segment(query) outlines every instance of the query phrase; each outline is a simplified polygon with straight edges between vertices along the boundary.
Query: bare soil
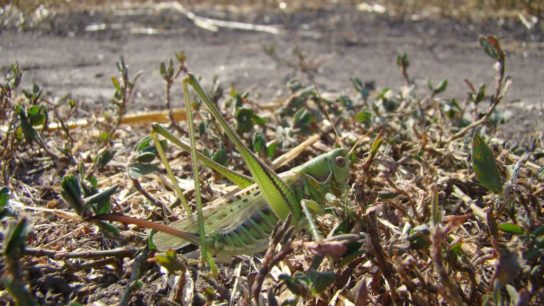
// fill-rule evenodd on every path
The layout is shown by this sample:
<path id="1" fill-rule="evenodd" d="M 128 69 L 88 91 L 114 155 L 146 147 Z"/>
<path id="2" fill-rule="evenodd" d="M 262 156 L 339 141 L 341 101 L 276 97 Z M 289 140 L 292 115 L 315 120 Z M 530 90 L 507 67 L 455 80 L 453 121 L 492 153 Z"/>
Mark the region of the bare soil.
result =
<path id="1" fill-rule="evenodd" d="M 517 20 L 496 20 L 477 23 L 448 19 L 434 20 L 406 21 L 362 12 L 348 6 L 331 7 L 317 10 L 296 12 L 291 14 L 257 12 L 238 14 L 209 9 L 195 12 L 199 15 L 226 20 L 275 25 L 288 30 L 278 35 L 252 31 L 233 30 L 221 28 L 216 32 L 204 30 L 176 10 L 141 5 L 112 11 L 96 9 L 58 13 L 28 31 L 2 30 L 0 42 L 0 66 L 5 69 L 17 61 L 25 71 L 24 86 L 28 87 L 35 82 L 55 96 L 71 95 L 92 108 L 106 104 L 113 93 L 110 77 L 116 74 L 115 62 L 122 54 L 134 73 L 140 70 L 144 72 L 137 85 L 135 99 L 129 110 L 157 109 L 162 107 L 164 84 L 159 74 L 159 64 L 173 58 L 176 51 L 184 50 L 188 57 L 189 68 L 208 83 L 215 75 L 224 86 L 232 85 L 241 90 L 250 90 L 253 96 L 265 101 L 287 96 L 286 82 L 296 77 L 308 84 L 307 76 L 296 66 L 297 58 L 293 53 L 296 45 L 300 46 L 321 92 L 348 92 L 352 91 L 349 79 L 355 76 L 365 81 L 375 81 L 378 87 L 397 88 L 404 82 L 395 61 L 397 53 L 407 52 L 410 59 L 409 75 L 420 90 L 426 90 L 427 78 L 436 83 L 443 78 L 450 82 L 445 95 L 462 100 L 467 96 L 466 78 L 476 85 L 487 83 L 489 89 L 494 85 L 492 62 L 477 46 L 478 34 L 494 34 L 500 38 L 508 55 L 508 69 L 514 83 L 501 109 L 511 111 L 514 115 L 511 121 L 502 128 L 506 135 L 524 136 L 542 130 L 543 100 L 544 52 L 542 25 L 537 24 L 530 31 Z M 273 59 L 264 51 L 266 47 L 274 47 L 280 57 L 296 65 L 289 65 Z M 175 102 L 180 101 L 180 90 L 175 90 Z"/>
<path id="2" fill-rule="evenodd" d="M 112 10 L 94 9 L 60 12 L 27 30 L 5 28 L 0 31 L 0 66 L 3 71 L 16 61 L 24 70 L 23 89 L 36 83 L 46 90 L 46 96 L 61 97 L 68 94 L 82 102 L 86 111 L 103 112 L 114 92 L 110 77 L 118 75 L 115 63 L 121 55 L 130 66 L 131 75 L 143 70 L 128 112 L 164 108 L 164 84 L 159 73 L 159 64 L 173 58 L 176 51 L 184 50 L 188 57 L 189 68 L 209 85 L 215 75 L 224 87 L 235 86 L 239 92 L 249 90 L 254 100 L 266 102 L 287 97 L 290 93 L 286 85 L 289 80 L 298 79 L 309 85 L 312 77 L 322 95 L 354 92 L 349 78 L 358 77 L 377 86 L 399 90 L 404 81 L 396 62 L 396 55 L 405 51 L 410 57 L 409 77 L 420 93 L 427 91 L 427 78 L 436 84 L 442 79 L 449 79 L 447 91 L 441 96 L 464 100 L 467 96 L 466 78 L 476 86 L 486 82 L 490 93 L 495 83 L 492 62 L 477 45 L 478 34 L 493 34 L 499 37 L 508 56 L 508 70 L 514 82 L 500 109 L 514 115 L 501 129 L 502 136 L 517 143 L 542 131 L 544 63 L 543 24 L 536 24 L 530 31 L 515 19 L 474 22 L 447 19 L 405 20 L 361 12 L 349 6 L 329 7 L 291 13 L 252 11 L 241 14 L 205 8 L 193 11 L 198 15 L 216 19 L 273 25 L 283 30 L 278 34 L 224 29 L 214 32 L 200 28 L 176 10 L 139 5 Z M 453 151 L 438 155 L 431 150 L 419 159 L 412 158 L 426 145 L 412 144 L 405 130 L 387 130 L 392 149 L 382 159 L 384 166 L 396 163 L 414 171 L 392 184 L 396 189 L 378 180 L 393 172 L 388 168 L 377 168 L 367 174 L 361 162 L 356 170 L 354 190 L 359 190 L 357 203 L 369 202 L 380 192 L 395 190 L 412 182 L 424 182 L 425 186 L 410 189 L 427 204 L 432 196 L 430 184 L 448 178 L 440 187 L 441 204 L 461 223 L 470 218 L 470 230 L 462 233 L 475 242 L 471 255 L 484 257 L 492 253 L 486 230 L 467 207 L 450 198 L 451 186 L 459 186 L 483 207 L 490 204 L 482 200 L 485 190 L 475 183 L 466 167 L 467 153 L 454 156 Z M 128 286 L 132 268 L 136 267 L 132 260 L 114 258 L 92 262 L 73 260 L 73 266 L 64 267 L 67 261 L 26 256 L 25 265 L 35 298 L 45 304 L 54 305 L 76 298 L 86 303 L 101 301 L 109 304 L 118 303 Z M 29 235 L 29 245 L 49 250 L 108 249 L 120 247 L 119 242 L 105 239 L 97 232 L 91 232 L 92 225 L 56 219 L 39 211 L 32 215 L 36 229 Z M 20 153 L 21 167 L 15 175 L 14 193 L 27 195 L 27 184 L 33 187 L 29 197 L 19 198 L 29 206 L 40 206 L 67 209 L 67 204 L 59 196 L 61 173 L 52 167 L 30 172 L 40 161 L 29 151 Z M 150 215 L 141 197 L 132 199 L 135 205 L 125 201 L 133 185 L 119 169 L 126 164 L 136 141 L 150 129 L 142 126 L 118 129 L 114 148 L 119 151 L 114 162 L 101 175 L 110 185 L 120 185 L 115 209 L 128 208 L 131 216 Z M 141 266 L 143 287 L 132 295 L 131 305 L 157 304 L 168 294 L 164 279 L 159 277 L 158 266 L 150 262 Z M 477 264 L 480 281 L 474 281 L 467 297 L 475 304 L 480 304 L 480 297 L 491 284 L 494 263 Z M 383 219 L 395 226 L 407 223 L 394 207 L 409 207 L 403 196 L 371 204 L 384 211 Z M 92 165 L 92 142 L 97 138 L 83 129 L 75 131 L 79 160 Z M 522 173 L 527 191 L 532 187 L 533 206 L 539 217 L 534 227 L 542 225 L 542 188 L 532 182 L 536 175 L 532 169 Z M 224 266 L 219 281 L 214 286 L 221 301 L 229 299 L 220 289 L 234 287 L 233 266 Z M 354 280 L 365 274 L 369 281 L 376 268 L 387 270 L 376 264 L 382 262 L 381 247 L 368 252 L 372 270 L 362 267 Z M 389 117 L 387 121 L 406 121 L 415 104 L 403 104 L 408 107 Z M 438 165 L 461 174 L 440 177 L 443 172 L 429 171 L 431 165 Z M 426 253 L 414 251 L 420 267 L 428 267 L 430 260 Z M 400 238 L 387 232 L 387 247 L 394 245 L 403 248 Z M 438 296 L 434 278 L 429 277 L 427 296 Z M 385 296 L 380 302 L 389 302 L 387 293 L 375 286 L 369 296 Z M 533 301 L 542 301 L 541 279 L 535 282 L 538 293 L 533 292 Z M 361 126 L 350 122 L 343 129 L 361 134 Z M 176 86 L 172 97 L 178 107 L 181 102 L 181 89 Z M 159 194 L 165 193 L 155 181 L 145 183 Z M 517 287 L 526 290 L 528 276 L 524 274 Z M 495 271 L 511 263 L 501 257 Z M 301 47 L 304 64 L 293 50 Z M 191 168 L 182 168 L 182 177 L 189 177 Z M 265 49 L 277 50 L 277 58 L 270 56 Z M 294 266 L 302 269 L 305 262 L 299 258 Z M 340 275 L 353 275 L 349 266 Z M 407 287 L 398 280 L 393 288 Z M 401 262 L 395 251 L 393 263 Z M 200 293 L 207 286 L 195 285 Z M 188 156 L 182 156 L 184 164 L 189 164 Z M 326 151 L 331 148 L 322 146 L 318 151 Z M 370 239 L 378 237 L 368 230 Z M 502 161 L 512 166 L 514 160 Z M 430 132 L 441 131 L 432 126 Z M 131 235 L 122 239 L 130 242 Z M 370 138 L 364 141 L 369 147 Z"/>

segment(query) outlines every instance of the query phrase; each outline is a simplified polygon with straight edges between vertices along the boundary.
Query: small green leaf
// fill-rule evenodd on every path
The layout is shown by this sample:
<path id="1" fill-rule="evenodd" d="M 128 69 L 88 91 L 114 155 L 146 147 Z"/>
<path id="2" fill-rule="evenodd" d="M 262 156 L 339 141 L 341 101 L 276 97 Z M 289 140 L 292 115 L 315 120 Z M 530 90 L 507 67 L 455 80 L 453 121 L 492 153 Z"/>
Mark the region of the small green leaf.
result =
<path id="1" fill-rule="evenodd" d="M 75 99 L 71 98 L 67 100 L 67 102 L 71 109 L 75 108 L 77 105 L 77 101 Z"/>
<path id="2" fill-rule="evenodd" d="M 149 136 L 145 136 L 147 137 L 142 138 L 136 145 L 134 149 L 137 152 L 142 152 L 147 151 L 147 149 L 153 146 L 152 142 L 152 138 Z"/>
<path id="3" fill-rule="evenodd" d="M 143 284 L 142 280 L 140 280 L 138 279 L 133 282 L 131 286 L 135 289 L 138 290 L 142 288 L 144 284 Z"/>
<path id="4" fill-rule="evenodd" d="M 126 70 L 126 65 L 124 61 L 124 56 L 120 56 L 119 60 L 116 63 L 117 69 L 120 71 L 118 72 L 122 72 Z"/>
<path id="5" fill-rule="evenodd" d="M 37 84 L 33 84 L 32 92 L 35 97 L 38 98 L 41 96 L 42 90 Z"/>
<path id="6" fill-rule="evenodd" d="M 103 143 L 104 141 L 104 143 L 109 141 L 111 136 L 107 131 L 103 131 L 99 133 L 99 138 Z"/>
<path id="7" fill-rule="evenodd" d="M 397 65 L 400 67 L 405 68 L 409 67 L 410 63 L 409 60 L 408 55 L 405 51 L 404 53 L 397 55 Z"/>
<path id="8" fill-rule="evenodd" d="M 484 84 L 480 86 L 477 93 L 476 94 L 472 94 L 471 97 L 473 101 L 475 104 L 479 104 L 485 97 L 486 89 L 486 85 Z"/>
<path id="9" fill-rule="evenodd" d="M 98 186 L 98 181 L 96 177 L 97 176 L 91 175 L 86 178 L 86 181 L 89 182 L 92 187 L 92 188 L 96 189 Z"/>
<path id="10" fill-rule="evenodd" d="M 335 281 L 336 277 L 336 273 L 329 271 L 320 271 L 310 270 L 307 274 L 312 286 L 312 291 L 315 295 L 322 292 Z"/>
<path id="11" fill-rule="evenodd" d="M 139 163 L 146 163 L 146 164 L 150 163 L 156 158 L 156 154 L 151 152 L 144 152 L 135 157 L 135 161 Z"/>
<path id="12" fill-rule="evenodd" d="M 84 199 L 85 206 L 86 205 L 99 204 L 103 202 L 109 202 L 110 197 L 117 191 L 117 186 L 113 186 L 106 189 L 102 191 Z M 99 212 L 102 213 L 107 213 L 105 212 Z"/>
<path id="13" fill-rule="evenodd" d="M 6 80 L 8 81 L 9 88 L 14 89 L 16 89 L 19 85 L 22 77 L 22 73 L 18 64 L 12 64 L 6 76 Z"/>
<path id="14" fill-rule="evenodd" d="M 362 110 L 355 115 L 355 119 L 360 123 L 365 124 L 371 123 L 370 122 L 372 118 L 372 114 L 370 111 L 366 110 Z"/>
<path id="15" fill-rule="evenodd" d="M 371 155 L 375 155 L 378 151 L 383 142 L 383 135 L 380 133 L 379 133 L 374 140 L 371 146 L 370 153 Z"/>
<path id="16" fill-rule="evenodd" d="M 7 187 L 2 187 L 0 190 L 0 212 L 1 212 L 5 209 L 8 204 L 10 193 L 10 189 Z"/>
<path id="17" fill-rule="evenodd" d="M 497 167 L 495 159 L 491 150 L 482 138 L 477 134 L 475 134 L 472 143 L 472 161 L 473 169 L 479 182 L 486 188 L 494 193 L 498 194 L 502 192 L 503 182 Z"/>
<path id="18" fill-rule="evenodd" d="M 446 90 L 448 83 L 448 81 L 444 79 L 445 80 L 439 81 L 441 82 L 437 85 L 436 89 L 434 89 L 433 93 L 436 94 L 440 93 Z"/>
<path id="19" fill-rule="evenodd" d="M 493 284 L 493 294 L 494 300 L 497 304 L 495 305 L 504 305 L 499 301 L 502 297 L 500 290 L 507 284 L 510 283 L 516 279 L 522 270 L 520 256 L 521 255 L 518 250 L 511 250 L 507 248 L 500 248 L 498 251 L 499 256 L 498 261 L 496 265 L 495 272 L 495 280 Z"/>
<path id="20" fill-rule="evenodd" d="M 174 274 L 178 271 L 182 270 L 185 266 L 183 262 L 181 262 L 176 253 L 173 249 L 168 249 L 165 253 L 164 255 L 160 254 L 159 255 L 155 255 L 155 258 L 156 262 L 162 266 L 167 269 L 170 274 Z"/>
<path id="21" fill-rule="evenodd" d="M 20 126 L 16 128 L 15 132 L 15 136 L 18 141 L 22 141 L 24 137 L 24 135 L 23 128 Z"/>
<path id="22" fill-rule="evenodd" d="M 162 63 L 161 61 L 159 69 L 161 77 L 162 76 L 165 80 L 166 78 L 166 67 L 163 61 Z"/>
<path id="23" fill-rule="evenodd" d="M 112 77 L 112 83 L 114 87 L 116 90 L 116 92 L 120 92 L 121 90 L 120 82 L 119 81 L 116 77 Z"/>
<path id="24" fill-rule="evenodd" d="M 428 225 L 427 224 L 423 224 L 412 229 L 408 238 L 407 238 L 410 243 L 410 247 L 413 249 L 417 250 L 427 248 L 431 245 L 431 238 L 430 229 Z"/>
<path id="25" fill-rule="evenodd" d="M 33 296 L 29 291 L 25 285 L 26 281 L 23 280 L 20 269 L 23 264 L 22 259 L 24 249 L 26 245 L 26 238 L 28 231 L 27 219 L 22 218 L 17 221 L 10 224 L 9 228 L 3 240 L 4 251 L 3 262 L 7 267 L 3 268 L 2 282 L 3 288 L 7 289 L 15 301 L 8 304 L 31 306 L 38 305 L 33 298 Z M 8 260 L 4 260 L 4 256 Z"/>
<path id="26" fill-rule="evenodd" d="M 113 150 L 108 149 L 104 150 L 98 154 L 95 160 L 95 164 L 100 171 L 102 169 L 112 160 L 116 153 L 116 150 Z"/>
<path id="27" fill-rule="evenodd" d="M 147 245 L 149 250 L 152 251 L 157 251 L 157 247 L 153 241 L 153 237 L 156 233 L 156 231 L 155 230 L 151 230 L 150 234 L 147 240 Z"/>
<path id="28" fill-rule="evenodd" d="M 16 113 L 19 115 L 20 125 L 21 128 L 26 141 L 31 142 L 36 138 L 37 134 L 37 133 L 30 122 L 29 122 L 26 111 L 25 111 L 21 105 L 17 105 L 15 109 Z"/>
<path id="29" fill-rule="evenodd" d="M 145 153 L 150 153 L 155 157 L 157 153 L 156 147 L 152 141 L 152 138 L 149 136 L 145 136 L 147 137 L 142 138 L 136 145 L 134 149 L 135 152 L 143 153 L 137 156 L 136 159 L 137 160 L 141 157 L 144 161 L 141 162 L 145 162 L 150 159 L 151 159 L 149 162 L 153 160 L 150 156 Z M 162 140 L 161 139 L 160 144 L 165 150 L 167 147 L 167 142 L 166 140 Z"/>
<path id="30" fill-rule="evenodd" d="M 32 105 L 28 110 L 27 112 L 29 121 L 32 126 L 37 126 L 42 125 L 45 123 L 47 116 L 47 111 L 44 105 Z"/>
<path id="31" fill-rule="evenodd" d="M 516 224 L 510 223 L 502 223 L 498 225 L 498 229 L 503 232 L 515 235 L 523 235 L 525 232 L 523 228 Z"/>
<path id="32" fill-rule="evenodd" d="M 260 132 L 256 132 L 253 136 L 252 143 L 253 147 L 253 151 L 262 155 L 265 155 L 267 151 L 267 148 L 265 136 Z"/>
<path id="33" fill-rule="evenodd" d="M 541 226 L 540 226 L 533 230 L 531 234 L 537 236 L 544 235 L 544 225 L 543 225 Z"/>
<path id="34" fill-rule="evenodd" d="M 253 119 L 254 112 L 253 110 L 248 108 L 240 107 L 235 111 L 236 125 L 236 130 L 238 134 L 242 134 L 251 131 L 253 128 L 253 122 L 252 117 Z"/>
<path id="35" fill-rule="evenodd" d="M 96 208 L 92 208 L 96 215 L 100 214 L 104 214 L 112 212 L 111 211 L 111 203 L 108 198 L 106 201 L 101 202 L 96 205 Z"/>
<path id="36" fill-rule="evenodd" d="M 282 280 L 292 293 L 293 293 L 300 296 L 305 296 L 307 295 L 309 291 L 307 282 L 308 282 L 306 275 L 300 272 L 296 272 L 293 277 L 287 274 L 279 274 L 278 279 Z"/>
<path id="37" fill-rule="evenodd" d="M 461 113 L 461 108 L 457 100 L 455 99 L 450 99 L 452 100 L 443 101 L 442 104 L 443 109 L 445 113 L 449 119 L 453 119 L 457 117 L 455 116 Z"/>
<path id="38" fill-rule="evenodd" d="M 496 37 L 491 35 L 487 36 L 480 35 L 479 38 L 479 42 L 480 46 L 482 46 L 486 54 L 493 59 L 503 63 L 505 55 Z"/>
<path id="39" fill-rule="evenodd" d="M 510 297 L 510 305 L 520 305 L 519 300 L 520 302 L 520 297 L 516 289 L 516 288 L 509 284 L 507 284 L 506 287 L 506 289 Z"/>
<path id="40" fill-rule="evenodd" d="M 300 81 L 301 80 L 296 79 L 292 79 L 288 81 L 287 85 L 292 93 L 295 93 L 299 91 L 304 89 L 304 87 Z"/>
<path id="41" fill-rule="evenodd" d="M 207 126 L 206 122 L 202 121 L 199 124 L 198 128 L 199 134 L 202 137 L 204 137 L 206 133 L 207 127 Z"/>
<path id="42" fill-rule="evenodd" d="M 225 149 L 222 147 L 221 147 L 213 154 L 212 159 L 214 161 L 218 163 L 218 164 L 225 165 L 227 164 L 228 158 Z"/>
<path id="43" fill-rule="evenodd" d="M 428 78 L 427 81 L 427 86 L 430 91 L 434 91 L 434 87 L 432 82 L 430 78 Z"/>
<path id="44" fill-rule="evenodd" d="M 78 179 L 74 175 L 69 175 L 62 178 L 61 185 L 62 189 L 61 191 L 61 195 L 66 202 L 79 214 L 83 212 L 82 192 Z"/>
<path id="45" fill-rule="evenodd" d="M 442 210 L 439 204 L 439 199 L 438 192 L 436 188 L 433 188 L 432 192 L 431 207 L 432 222 L 434 226 L 437 226 L 441 224 L 442 220 L 442 215 L 443 217 Z"/>
<path id="46" fill-rule="evenodd" d="M 353 86 L 356 91 L 360 92 L 364 87 L 363 83 L 361 79 L 357 77 L 353 77 L 349 79 L 351 80 Z"/>
<path id="47" fill-rule="evenodd" d="M 28 222 L 26 218 L 22 218 L 17 221 L 10 224 L 6 235 L 4 239 L 4 256 L 9 257 L 14 257 L 16 258 L 20 256 L 20 252 L 23 251 L 26 245 L 26 237 L 29 230 L 28 226 Z"/>
<path id="48" fill-rule="evenodd" d="M 454 254 L 458 256 L 463 255 L 463 251 L 462 248 L 463 242 L 457 242 L 450 247 L 449 251 Z"/>
<path id="49" fill-rule="evenodd" d="M 480 46 L 482 46 L 486 54 L 493 59 L 498 60 L 499 58 L 499 57 L 494 47 L 490 45 L 485 36 L 480 36 L 479 38 L 479 42 Z"/>
<path id="50" fill-rule="evenodd" d="M 304 131 L 307 131 L 311 129 L 315 124 L 317 120 L 316 120 L 315 116 L 311 111 L 306 108 L 300 108 L 293 116 L 293 127 L 295 128 L 299 128 Z"/>
<path id="51" fill-rule="evenodd" d="M 267 154 L 266 152 L 267 157 L 271 159 L 272 158 L 275 156 L 277 150 L 278 144 L 277 142 L 274 142 L 268 146 L 267 149 Z"/>
<path id="52" fill-rule="evenodd" d="M 113 235 L 111 236 L 117 237 L 120 235 L 120 231 L 115 225 L 100 221 L 95 224 L 99 227 L 99 228 L 108 234 Z"/>
<path id="53" fill-rule="evenodd" d="M 386 99 L 386 97 L 391 90 L 390 88 L 386 87 L 384 87 L 379 93 L 376 98 L 378 100 L 382 100 Z"/>
<path id="54" fill-rule="evenodd" d="M 264 118 L 256 114 L 255 113 L 252 117 L 253 123 L 257 125 L 264 126 L 266 124 L 267 120 Z"/>
<path id="55" fill-rule="evenodd" d="M 352 108 L 354 103 L 352 99 L 348 96 L 344 95 L 341 95 L 337 100 L 341 105 L 347 108 Z"/>
<path id="56" fill-rule="evenodd" d="M 184 64 L 186 60 L 186 56 L 184 51 L 180 51 L 175 53 L 176 58 L 180 64 Z"/>
<path id="57" fill-rule="evenodd" d="M 370 92 L 373 88 L 373 84 L 371 83 L 365 83 L 357 77 L 353 77 L 350 79 L 354 88 L 357 92 L 361 94 L 361 97 L 365 100 L 370 96 Z"/>
<path id="58" fill-rule="evenodd" d="M 160 169 L 156 166 L 151 164 L 147 164 L 137 163 L 132 165 L 131 165 L 128 170 L 128 174 L 131 179 L 137 179 L 140 177 L 154 172 L 158 172 Z"/>

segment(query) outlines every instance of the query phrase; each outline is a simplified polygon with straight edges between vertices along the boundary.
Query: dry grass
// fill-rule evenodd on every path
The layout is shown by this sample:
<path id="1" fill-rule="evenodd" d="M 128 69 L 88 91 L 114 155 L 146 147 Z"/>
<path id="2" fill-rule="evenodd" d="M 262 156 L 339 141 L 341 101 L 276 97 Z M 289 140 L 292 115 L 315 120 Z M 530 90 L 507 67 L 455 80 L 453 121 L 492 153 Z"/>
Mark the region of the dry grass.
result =
<path id="1" fill-rule="evenodd" d="M 57 304 L 103 302 L 107 304 L 155 304 L 165 300 L 198 304 L 230 301 L 236 304 L 249 304 L 257 300 L 284 302 L 294 299 L 308 305 L 423 304 L 544 304 L 544 184 L 542 160 L 544 145 L 542 137 L 533 139 L 529 146 L 516 146 L 493 137 L 498 121 L 495 106 L 500 103 L 509 81 L 502 69 L 487 90 L 474 88 L 468 80 L 469 94 L 466 101 L 456 101 L 440 96 L 447 83 L 435 84 L 425 97 L 418 97 L 409 77 L 409 58 L 400 55 L 398 63 L 406 79 L 406 86 L 393 91 L 353 79 L 354 93 L 325 100 L 314 91 L 293 86 L 294 95 L 266 111 L 238 92 L 226 98 L 218 85 L 210 90 L 231 124 L 240 127 L 243 117 L 233 116 L 233 107 L 245 107 L 256 115 L 243 135 L 244 140 L 255 147 L 254 133 L 259 132 L 270 143 L 276 143 L 277 151 L 260 151 L 266 163 L 316 132 L 321 138 L 283 170 L 330 150 L 336 143 L 329 122 L 334 122 L 345 146 L 359 142 L 353 156 L 353 165 L 345 197 L 325 203 L 326 213 L 317 217 L 317 227 L 324 237 L 343 237 L 316 243 L 303 228 L 293 232 L 286 225 L 277 231 L 263 261 L 242 257 L 220 267 L 220 275 L 212 278 L 174 253 L 158 258 L 148 246 L 145 229 L 101 223 L 88 217 L 108 211 L 165 223 L 184 215 L 175 195 L 163 171 L 137 178 L 130 175 L 131 165 L 141 160 L 141 151 L 131 149 L 150 131 L 144 126 L 116 124 L 129 104 L 134 75 L 125 75 L 121 61 L 111 120 L 92 121 L 84 128 L 69 129 L 69 121 L 82 116 L 76 101 L 61 99 L 54 103 L 37 88 L 23 93 L 17 86 L 18 73 L 16 68 L 2 82 L 0 101 L 3 126 L 1 136 L 2 184 L 9 189 L 2 189 L 4 255 L 1 262 L 4 280 L 0 297 L 5 303 Z M 196 121 L 201 130 L 200 142 L 214 152 L 227 148 L 226 164 L 243 172 L 243 165 L 220 130 L 203 112 Z M 167 152 L 184 192 L 193 199 L 189 156 L 169 147 Z M 209 201 L 220 196 L 225 180 L 204 170 L 204 199 Z M 86 197 L 108 191 L 102 199 L 83 205 L 74 202 L 74 190 L 67 190 L 69 176 L 74 178 Z M 500 64 L 504 59 L 500 47 L 493 38 L 481 38 L 489 54 Z M 166 285 L 168 276 L 181 276 L 174 285 Z M 160 270 L 156 260 L 170 269 L 170 274 Z M 162 74 L 167 81 L 173 77 L 166 68 Z M 472 134 L 484 136 L 489 148 Z M 59 129 L 46 128 L 55 121 Z M 187 130 L 183 122 L 178 129 Z M 325 109 L 331 121 L 324 118 Z"/>

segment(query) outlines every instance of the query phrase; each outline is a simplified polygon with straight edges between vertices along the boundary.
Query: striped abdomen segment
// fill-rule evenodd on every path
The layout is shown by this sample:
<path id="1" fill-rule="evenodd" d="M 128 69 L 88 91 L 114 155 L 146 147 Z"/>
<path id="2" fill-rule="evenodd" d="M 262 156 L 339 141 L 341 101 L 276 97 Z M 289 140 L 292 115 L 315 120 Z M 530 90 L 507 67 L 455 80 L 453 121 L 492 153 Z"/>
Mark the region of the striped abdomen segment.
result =
<path id="1" fill-rule="evenodd" d="M 261 209 L 256 211 L 247 219 L 235 227 L 227 231 L 218 231 L 213 238 L 213 243 L 216 249 L 228 252 L 230 250 L 235 251 L 243 249 L 248 250 L 252 253 L 263 251 L 263 246 L 266 246 L 269 238 L 275 227 L 278 220 L 271 209 L 267 206 Z"/>

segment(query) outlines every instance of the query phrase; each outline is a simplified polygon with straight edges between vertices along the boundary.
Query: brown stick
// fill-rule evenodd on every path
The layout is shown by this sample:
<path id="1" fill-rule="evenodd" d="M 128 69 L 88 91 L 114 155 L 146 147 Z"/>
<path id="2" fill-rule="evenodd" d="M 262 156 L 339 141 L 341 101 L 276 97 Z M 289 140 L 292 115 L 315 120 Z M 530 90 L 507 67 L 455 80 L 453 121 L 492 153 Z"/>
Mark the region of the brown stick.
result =
<path id="1" fill-rule="evenodd" d="M 130 257 L 134 255 L 139 249 L 128 247 L 124 248 L 120 248 L 108 250 L 93 250 L 77 252 L 65 252 L 61 251 L 49 250 L 37 248 L 30 248 L 26 247 L 24 252 L 26 256 L 27 255 L 38 257 L 42 256 L 52 258 L 58 260 L 58 259 L 77 258 L 86 258 L 84 259 L 107 257 Z"/>

